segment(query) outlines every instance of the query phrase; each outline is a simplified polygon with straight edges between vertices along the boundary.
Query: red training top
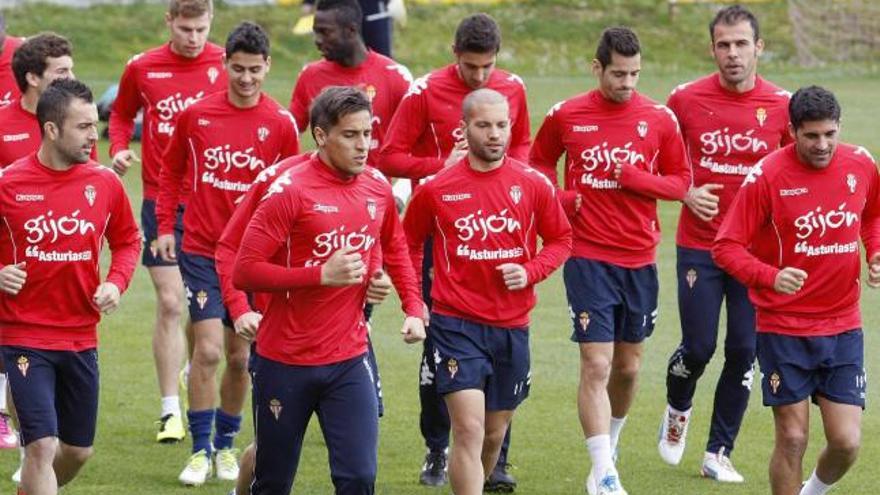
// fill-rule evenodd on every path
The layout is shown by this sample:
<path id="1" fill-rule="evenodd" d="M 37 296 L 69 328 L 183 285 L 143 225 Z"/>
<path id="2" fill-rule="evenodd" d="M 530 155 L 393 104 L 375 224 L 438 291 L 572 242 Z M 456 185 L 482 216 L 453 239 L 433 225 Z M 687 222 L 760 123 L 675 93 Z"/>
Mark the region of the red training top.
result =
<path id="1" fill-rule="evenodd" d="M 24 42 L 24 38 L 20 38 L 7 35 L 4 40 L 0 49 L 0 108 L 11 104 L 20 97 L 21 94 L 12 69 L 11 64 L 13 55 L 16 49 Z"/>
<path id="2" fill-rule="evenodd" d="M 19 98 L 12 104 L 0 109 L 0 169 L 24 157 L 35 152 L 40 148 L 42 137 L 38 120 L 35 114 L 27 111 L 21 106 L 21 99 Z M 91 159 L 97 162 L 97 143 L 91 153 Z"/>

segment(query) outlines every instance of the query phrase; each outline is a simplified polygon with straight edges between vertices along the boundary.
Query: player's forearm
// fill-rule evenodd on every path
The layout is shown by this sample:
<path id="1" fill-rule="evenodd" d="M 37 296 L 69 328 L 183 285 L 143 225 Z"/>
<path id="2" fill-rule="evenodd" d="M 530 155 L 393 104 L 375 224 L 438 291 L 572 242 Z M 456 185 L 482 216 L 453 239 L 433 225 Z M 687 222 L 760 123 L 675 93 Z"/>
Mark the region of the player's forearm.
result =
<path id="1" fill-rule="evenodd" d="M 136 268 L 141 248 L 141 239 L 139 233 L 135 233 L 124 245 L 111 247 L 111 262 L 106 281 L 115 284 L 119 289 L 120 293 L 124 293 L 127 289 L 130 283 Z"/>
<path id="2" fill-rule="evenodd" d="M 572 248 L 572 238 L 571 229 L 551 237 L 546 237 L 542 236 L 543 246 L 538 255 L 524 265 L 528 274 L 529 285 L 533 285 L 539 283 L 547 278 L 565 262 L 570 257 Z"/>
<path id="3" fill-rule="evenodd" d="M 128 149 L 134 132 L 135 126 L 133 118 L 127 120 L 122 116 L 115 113 L 111 113 L 109 124 L 109 139 L 110 141 L 109 154 L 112 159 L 118 152 Z"/>
<path id="4" fill-rule="evenodd" d="M 756 288 L 773 288 L 779 269 L 763 262 L 750 253 L 744 244 L 730 238 L 719 237 L 715 240 L 711 252 L 713 260 L 717 266 L 747 287 Z"/>
<path id="5" fill-rule="evenodd" d="M 658 176 L 633 167 L 625 167 L 619 180 L 622 187 L 647 197 L 663 200 L 676 201 L 681 201 L 685 198 L 690 181 L 689 174 L 685 172 L 680 174 Z"/>
<path id="6" fill-rule="evenodd" d="M 233 276 L 233 286 L 240 290 L 254 292 L 274 292 L 306 287 L 321 286 L 321 266 L 305 267 L 285 267 L 266 261 L 260 261 L 243 253 L 238 256 L 235 266 Z"/>
<path id="7" fill-rule="evenodd" d="M 388 152 L 382 151 L 376 167 L 388 177 L 413 179 L 416 180 L 433 175 L 440 171 L 444 165 L 444 159 L 440 158 L 414 157 L 407 153 L 403 152 Z"/>

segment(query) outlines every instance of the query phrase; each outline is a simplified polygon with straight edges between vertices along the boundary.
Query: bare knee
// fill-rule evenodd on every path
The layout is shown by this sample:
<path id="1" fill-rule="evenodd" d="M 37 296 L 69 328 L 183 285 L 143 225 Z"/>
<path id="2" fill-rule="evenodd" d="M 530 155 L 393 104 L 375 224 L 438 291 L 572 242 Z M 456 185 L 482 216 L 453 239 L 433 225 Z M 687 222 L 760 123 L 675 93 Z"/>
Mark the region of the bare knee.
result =
<path id="1" fill-rule="evenodd" d="M 250 354 L 247 345 L 238 346 L 228 345 L 226 352 L 226 362 L 227 370 L 237 373 L 247 373 L 247 367 Z"/>
<path id="2" fill-rule="evenodd" d="M 192 364 L 201 368 L 214 370 L 218 367 L 223 356 L 223 348 L 222 343 L 210 338 L 197 338 L 193 351 Z"/>
<path id="3" fill-rule="evenodd" d="M 25 446 L 26 458 L 29 462 L 33 462 L 40 465 L 51 465 L 54 461 L 55 456 L 58 448 L 58 442 L 56 437 L 44 437 L 29 443 Z"/>
<path id="4" fill-rule="evenodd" d="M 582 382 L 593 383 L 597 383 L 604 387 L 609 379 L 611 371 L 611 359 L 607 356 L 603 354 L 597 353 L 581 352 L 581 378 Z"/>
<path id="5" fill-rule="evenodd" d="M 180 289 L 176 285 L 172 287 L 163 286 L 157 287 L 157 309 L 164 318 L 176 318 L 178 319 L 182 317 L 182 301 Z"/>
<path id="6" fill-rule="evenodd" d="M 777 426 L 776 443 L 776 447 L 785 457 L 792 458 L 801 458 L 804 456 L 808 442 L 808 432 L 799 425 L 786 427 L 784 426 Z"/>
<path id="7" fill-rule="evenodd" d="M 860 447 L 860 441 L 861 435 L 859 429 L 854 429 L 849 431 L 841 432 L 827 438 L 828 446 L 829 451 L 840 457 L 854 459 L 857 457 Z"/>
<path id="8" fill-rule="evenodd" d="M 62 444 L 60 446 L 61 455 L 68 461 L 81 465 L 85 464 L 94 454 L 94 449 L 91 447 L 81 447 Z"/>
<path id="9" fill-rule="evenodd" d="M 463 443 L 472 446 L 480 446 L 483 441 L 485 432 L 483 423 L 478 416 L 463 418 L 455 418 L 452 422 L 451 427 L 456 443 Z"/>

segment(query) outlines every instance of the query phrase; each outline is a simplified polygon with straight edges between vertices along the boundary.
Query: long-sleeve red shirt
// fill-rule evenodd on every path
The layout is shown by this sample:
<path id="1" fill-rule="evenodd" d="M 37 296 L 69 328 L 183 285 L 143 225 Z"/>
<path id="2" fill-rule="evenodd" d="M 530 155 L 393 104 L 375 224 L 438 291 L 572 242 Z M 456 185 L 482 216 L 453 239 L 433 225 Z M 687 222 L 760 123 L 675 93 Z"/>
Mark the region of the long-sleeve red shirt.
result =
<path id="1" fill-rule="evenodd" d="M 238 108 L 230 103 L 227 90 L 210 95 L 189 107 L 179 116 L 176 128 L 163 155 L 156 212 L 159 234 L 173 234 L 178 206 L 184 198 L 189 197 L 183 219 L 184 236 L 182 250 L 188 253 L 213 258 L 217 242 L 235 207 L 235 201 L 247 191 L 260 172 L 282 159 L 298 153 L 299 145 L 296 126 L 289 112 L 267 95 L 262 95 L 257 106 L 245 109 Z M 185 184 L 185 177 L 192 178 L 192 184 Z"/>
<path id="2" fill-rule="evenodd" d="M 388 176 L 419 179 L 435 174 L 441 169 L 456 143 L 465 139 L 460 123 L 462 116 L 462 104 L 465 97 L 473 91 L 462 79 L 458 72 L 457 65 L 453 64 L 437 70 L 413 82 L 392 120 L 376 166 Z M 524 82 L 517 76 L 499 69 L 494 69 L 485 87 L 499 92 L 507 98 L 510 110 L 511 132 L 508 156 L 523 161 L 527 160 L 530 143 L 530 124 Z"/>
<path id="3" fill-rule="evenodd" d="M 718 72 L 700 79 L 678 86 L 669 97 L 667 105 L 676 114 L 688 152 L 693 175 L 693 186 L 698 187 L 708 183 L 721 184 L 724 188 L 714 190 L 713 194 L 719 196 L 719 213 L 709 222 L 701 220 L 687 206 L 683 204 L 678 225 L 676 241 L 679 246 L 709 251 L 719 227 L 742 183 L 754 164 L 768 154 L 792 141 L 788 130 L 788 113 L 789 93 L 758 76 L 753 89 L 743 93 L 729 91 L 721 85 Z"/>
<path id="4" fill-rule="evenodd" d="M 260 172 L 251 187 L 239 200 L 232 215 L 219 238 L 215 251 L 215 266 L 220 282 L 224 303 L 233 321 L 253 309 L 245 292 L 236 289 L 233 283 L 235 260 L 248 225 L 271 184 L 289 169 L 310 159 L 313 153 L 306 153 L 284 159 Z M 254 297 L 253 310 L 264 312 L 269 303 L 264 294 L 256 293 Z"/>
<path id="5" fill-rule="evenodd" d="M 257 334 L 257 352 L 264 357 L 292 365 L 324 365 L 342 361 L 366 352 L 366 324 L 363 313 L 368 281 L 355 286 L 333 287 L 321 285 L 321 267 L 333 253 L 345 246 L 353 248 L 368 266 L 377 254 L 376 246 L 381 243 L 384 263 L 400 296 L 404 311 L 408 316 L 421 317 L 423 308 L 390 185 L 378 170 L 369 168 L 355 177 L 343 177 L 317 156 L 299 166 L 290 169 L 267 190 L 265 201 L 258 208 L 243 238 L 234 271 L 234 281 L 237 288 L 250 291 L 275 291 Z M 280 253 L 285 264 L 272 263 Z"/>
<path id="6" fill-rule="evenodd" d="M 412 76 L 406 67 L 383 55 L 369 50 L 366 59 L 356 67 L 348 67 L 324 59 L 307 64 L 300 73 L 292 93 L 289 109 L 294 116 L 300 131 L 304 131 L 309 125 L 309 109 L 312 102 L 326 86 L 354 86 L 363 90 L 371 100 L 372 110 L 372 136 L 368 160 L 369 164 L 373 166 L 377 163 L 378 154 L 388 130 L 393 115 L 412 82 Z"/>
<path id="7" fill-rule="evenodd" d="M 434 312 L 500 327 L 519 327 L 528 325 L 529 313 L 536 303 L 535 285 L 546 278 L 570 256 L 572 237 L 571 228 L 555 193 L 555 187 L 539 172 L 507 157 L 500 167 L 488 172 L 474 171 L 467 158 L 440 172 L 417 189 L 407 210 L 404 225 L 414 268 L 421 270 L 423 244 L 427 237 L 433 236 L 434 276 L 431 295 Z M 521 290 L 508 290 L 498 267 L 506 263 L 522 264 L 528 275 L 528 287 Z M 537 239 L 539 235 L 544 243 L 538 252 Z"/>
<path id="8" fill-rule="evenodd" d="M 654 262 L 660 237 L 660 227 L 656 209 L 656 199 L 683 200 L 691 179 L 686 154 L 675 117 L 669 109 L 636 92 L 627 103 L 618 104 L 605 99 L 597 89 L 553 105 L 536 136 L 529 162 L 557 185 L 557 160 L 565 153 L 564 190 L 561 195 L 562 204 L 571 218 L 574 235 L 572 255 L 605 262 L 628 268 L 638 268 Z M 613 178 L 616 163 L 624 163 L 620 180 Z M 583 205 L 574 213 L 575 198 L 580 193 Z"/>
<path id="9" fill-rule="evenodd" d="M 749 288 L 750 298 L 756 307 L 758 331 L 799 336 L 833 335 L 861 326 L 859 307 L 860 282 L 860 238 L 864 243 L 868 258 L 880 251 L 880 176 L 873 160 L 864 148 L 840 143 L 830 164 L 825 169 L 817 169 L 800 161 L 792 144 L 762 159 L 747 177 L 720 229 L 712 250 L 714 261 L 723 269 Z M 793 267 L 806 271 L 808 276 L 802 289 L 794 295 L 779 294 L 773 288 L 776 276 L 783 267 Z"/>
<path id="10" fill-rule="evenodd" d="M 11 104 L 19 98 L 21 94 L 11 67 L 11 63 L 13 55 L 16 49 L 23 43 L 25 39 L 7 35 L 4 39 L 0 53 L 0 108 Z"/>
<path id="11" fill-rule="evenodd" d="M 36 115 L 25 110 L 21 105 L 21 99 L 17 98 L 12 104 L 0 109 L 0 168 L 7 166 L 20 159 L 37 151 L 41 145 L 42 137 L 38 120 Z M 91 153 L 91 159 L 97 162 L 97 143 Z"/>
<path id="12" fill-rule="evenodd" d="M 26 262 L 27 282 L 16 296 L 0 293 L 0 344 L 54 350 L 82 350 L 97 347 L 96 327 L 101 315 L 91 300 L 100 282 L 99 258 L 106 239 L 112 255 L 106 279 L 124 292 L 132 277 L 140 250 L 140 233 L 123 185 L 113 171 L 93 162 L 77 165 L 66 171 L 55 171 L 40 163 L 35 154 L 30 154 L 0 172 L 0 216 L 5 227 L 0 232 L 0 266 Z"/>
<path id="13" fill-rule="evenodd" d="M 179 115 L 190 105 L 204 97 L 227 87 L 227 75 L 222 63 L 224 51 L 222 47 L 211 43 L 207 44 L 201 54 L 194 58 L 189 58 L 173 53 L 169 43 L 131 57 L 120 80 L 118 94 L 111 111 L 109 126 L 111 157 L 128 147 L 134 131 L 134 121 L 139 110 L 144 109 L 141 160 L 144 198 L 153 200 L 157 198 L 162 155 L 175 128 Z"/>

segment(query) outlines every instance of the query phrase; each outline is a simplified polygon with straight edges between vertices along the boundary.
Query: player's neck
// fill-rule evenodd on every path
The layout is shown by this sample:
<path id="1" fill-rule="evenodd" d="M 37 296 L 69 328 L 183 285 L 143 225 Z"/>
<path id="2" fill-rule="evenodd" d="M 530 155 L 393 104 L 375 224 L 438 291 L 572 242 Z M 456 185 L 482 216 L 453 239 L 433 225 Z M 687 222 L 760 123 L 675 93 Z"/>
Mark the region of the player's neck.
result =
<path id="1" fill-rule="evenodd" d="M 240 109 L 245 109 L 252 108 L 258 105 L 261 97 L 261 91 L 251 96 L 243 97 L 237 94 L 230 89 L 227 93 L 229 103 L 233 106 Z"/>
<path id="2" fill-rule="evenodd" d="M 719 76 L 719 82 L 722 87 L 723 88 L 728 91 L 738 93 L 745 93 L 754 89 L 757 81 L 757 74 L 753 73 L 744 80 L 737 83 L 729 82 L 721 76 Z"/>
<path id="3" fill-rule="evenodd" d="M 52 150 L 45 145 L 41 145 L 37 153 L 37 158 L 41 165 L 52 170 L 59 171 L 66 171 L 72 168 L 74 164 L 64 159 L 57 153 Z"/>
<path id="4" fill-rule="evenodd" d="M 473 154 L 469 153 L 468 156 L 468 161 L 469 165 L 474 171 L 482 173 L 490 172 L 501 167 L 504 161 L 504 157 L 495 161 L 487 161 L 480 158 Z"/>
<path id="5" fill-rule="evenodd" d="M 204 51 L 205 47 L 202 48 L 199 52 L 192 56 L 187 55 L 182 53 L 177 50 L 173 42 L 172 41 L 169 45 L 171 52 L 181 57 L 189 59 L 195 59 L 199 57 Z"/>
<path id="6" fill-rule="evenodd" d="M 21 97 L 21 105 L 22 109 L 31 114 L 36 114 L 36 109 L 39 98 L 39 96 L 34 89 L 29 88 Z"/>
<path id="7" fill-rule="evenodd" d="M 338 62 L 342 66 L 351 68 L 359 66 L 366 60 L 368 53 L 367 49 L 363 42 L 358 42 L 350 54 Z"/>

